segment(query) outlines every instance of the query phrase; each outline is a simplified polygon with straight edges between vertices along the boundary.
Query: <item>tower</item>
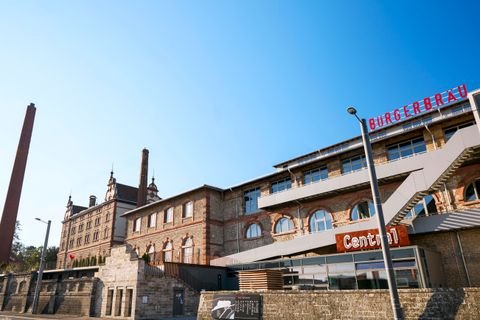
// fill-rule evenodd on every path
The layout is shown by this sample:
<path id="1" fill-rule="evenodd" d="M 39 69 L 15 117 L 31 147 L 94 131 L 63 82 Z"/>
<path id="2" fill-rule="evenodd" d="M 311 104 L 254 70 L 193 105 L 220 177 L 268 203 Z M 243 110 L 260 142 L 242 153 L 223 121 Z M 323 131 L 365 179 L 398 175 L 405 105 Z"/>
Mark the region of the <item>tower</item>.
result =
<path id="1" fill-rule="evenodd" d="M 13 239 L 21 194 L 26 166 L 36 110 L 35 106 L 32 102 L 27 108 L 25 117 L 14 164 L 5 202 L 4 208 L 0 224 L 0 262 L 8 263 L 10 255 Z"/>

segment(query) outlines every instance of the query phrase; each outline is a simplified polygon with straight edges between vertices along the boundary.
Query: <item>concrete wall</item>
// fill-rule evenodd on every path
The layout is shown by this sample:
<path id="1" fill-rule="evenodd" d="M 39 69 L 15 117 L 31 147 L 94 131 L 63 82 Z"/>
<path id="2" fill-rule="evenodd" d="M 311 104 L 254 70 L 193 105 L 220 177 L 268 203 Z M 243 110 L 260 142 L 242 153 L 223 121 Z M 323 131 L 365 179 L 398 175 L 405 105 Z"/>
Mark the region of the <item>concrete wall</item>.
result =
<path id="1" fill-rule="evenodd" d="M 388 290 L 347 290 L 343 291 L 279 291 L 257 292 L 242 292 L 242 294 L 255 293 L 261 295 L 263 303 L 263 320 L 281 320 L 302 319 L 306 320 L 329 319 L 392 319 L 392 313 Z M 454 289 L 403 289 L 399 290 L 400 298 L 404 313 L 406 319 L 478 319 L 480 312 L 480 288 Z M 201 296 L 197 319 L 212 319 L 210 312 L 214 294 L 232 294 L 232 292 L 204 292 Z"/>

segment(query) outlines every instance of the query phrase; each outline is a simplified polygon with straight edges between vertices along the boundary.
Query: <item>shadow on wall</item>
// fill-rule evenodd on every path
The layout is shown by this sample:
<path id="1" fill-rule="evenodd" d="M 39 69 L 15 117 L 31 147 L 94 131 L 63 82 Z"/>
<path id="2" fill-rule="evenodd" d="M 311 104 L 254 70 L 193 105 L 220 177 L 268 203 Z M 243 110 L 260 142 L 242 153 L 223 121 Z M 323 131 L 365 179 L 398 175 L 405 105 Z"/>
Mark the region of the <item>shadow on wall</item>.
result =
<path id="1" fill-rule="evenodd" d="M 425 307 L 424 312 L 418 318 L 422 320 L 433 319 L 454 319 L 456 316 L 460 307 L 464 302 L 465 294 L 463 289 L 432 289 L 432 294 L 429 299 Z M 454 294 L 451 294 L 453 290 Z"/>

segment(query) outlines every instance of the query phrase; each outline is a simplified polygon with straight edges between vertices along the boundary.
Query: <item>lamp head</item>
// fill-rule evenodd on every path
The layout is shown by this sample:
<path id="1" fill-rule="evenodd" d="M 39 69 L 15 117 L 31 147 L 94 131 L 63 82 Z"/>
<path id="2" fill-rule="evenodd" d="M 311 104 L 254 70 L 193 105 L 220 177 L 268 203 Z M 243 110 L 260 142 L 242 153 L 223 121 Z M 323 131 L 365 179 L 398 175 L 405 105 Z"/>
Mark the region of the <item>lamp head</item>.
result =
<path id="1" fill-rule="evenodd" d="M 356 115 L 357 111 L 353 106 L 351 106 L 347 108 L 347 112 L 352 115 Z"/>

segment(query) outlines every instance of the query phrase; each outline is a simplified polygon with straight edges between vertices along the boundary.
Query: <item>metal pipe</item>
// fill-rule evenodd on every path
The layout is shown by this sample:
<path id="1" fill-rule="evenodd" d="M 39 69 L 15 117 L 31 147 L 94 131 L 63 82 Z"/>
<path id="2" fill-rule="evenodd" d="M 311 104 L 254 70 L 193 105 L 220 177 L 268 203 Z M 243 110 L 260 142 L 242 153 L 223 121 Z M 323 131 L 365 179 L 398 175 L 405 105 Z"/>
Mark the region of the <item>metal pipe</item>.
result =
<path id="1" fill-rule="evenodd" d="M 471 287 L 471 282 L 468 269 L 467 266 L 463 250 L 463 245 L 462 247 L 460 236 L 457 230 L 456 235 L 457 239 L 457 243 L 458 243 L 462 260 L 464 269 L 467 279 L 468 286 Z"/>
<path id="2" fill-rule="evenodd" d="M 32 314 L 35 314 L 39 312 L 37 312 L 39 296 L 40 292 L 43 273 L 45 265 L 45 257 L 47 249 L 48 243 L 49 234 L 50 230 L 51 220 L 48 220 L 48 222 L 46 222 L 38 218 L 35 219 L 44 223 L 47 223 L 47 229 L 43 247 L 40 261 L 40 265 L 35 290 L 34 297 L 32 305 Z"/>
<path id="3" fill-rule="evenodd" d="M 362 139 L 364 147 L 370 181 L 372 195 L 376 213 L 379 231 L 381 238 L 381 243 L 383 258 L 387 275 L 387 279 L 391 301 L 392 308 L 394 319 L 403 319 L 403 315 L 398 293 L 393 267 L 387 235 L 384 218 L 382 205 L 380 199 L 378 181 L 373 160 L 371 143 L 369 138 L 367 125 L 365 119 L 360 119 L 357 115 L 356 108 L 350 107 L 346 110 L 353 115 L 359 120 L 362 134 Z"/>

